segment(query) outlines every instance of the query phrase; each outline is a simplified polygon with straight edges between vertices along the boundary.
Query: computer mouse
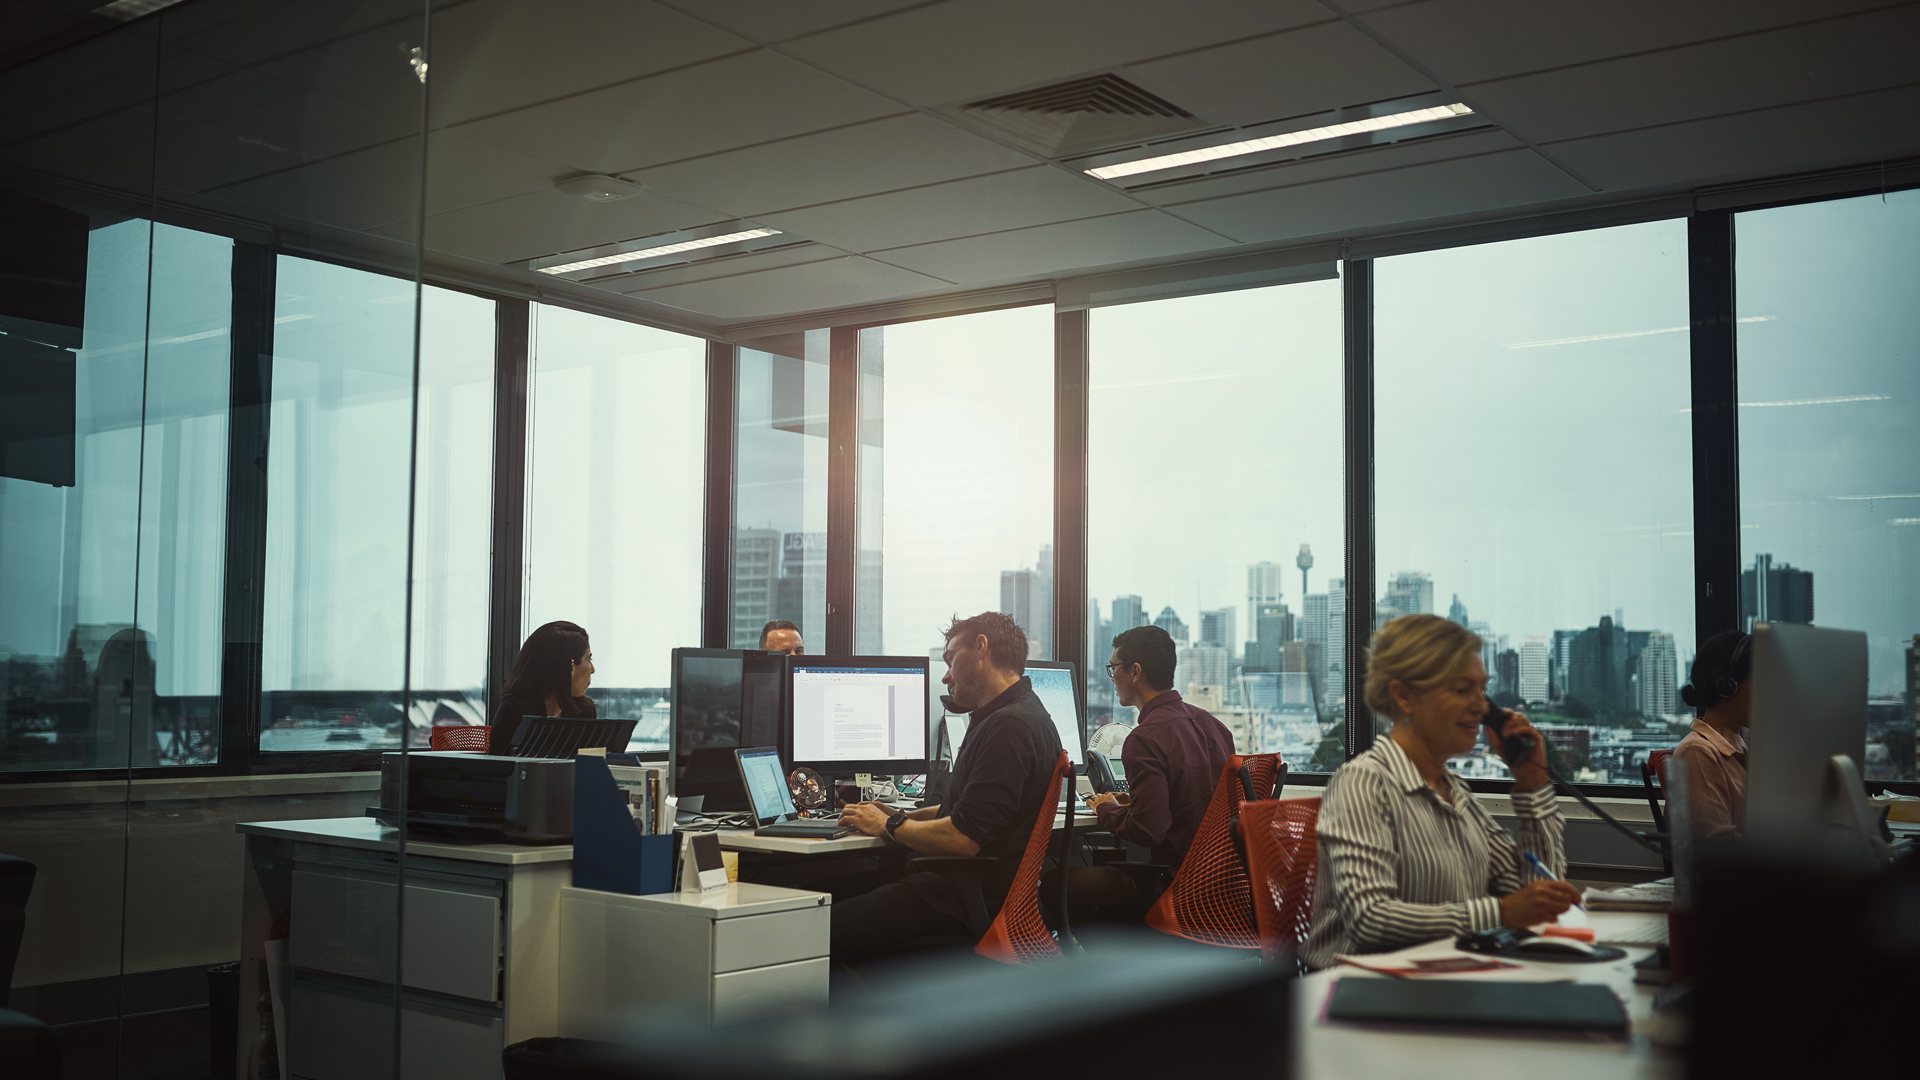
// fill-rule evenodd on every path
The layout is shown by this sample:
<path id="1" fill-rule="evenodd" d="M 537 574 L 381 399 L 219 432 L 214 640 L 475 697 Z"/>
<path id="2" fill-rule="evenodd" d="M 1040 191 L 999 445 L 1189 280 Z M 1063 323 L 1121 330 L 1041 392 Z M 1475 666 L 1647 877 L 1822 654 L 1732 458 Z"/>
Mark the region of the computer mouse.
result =
<path id="1" fill-rule="evenodd" d="M 1527 939 L 1512 948 L 1512 954 L 1522 956 L 1562 957 L 1575 954 L 1589 956 L 1593 955 L 1595 951 L 1593 946 L 1585 942 L 1568 938 L 1539 936 Z"/>

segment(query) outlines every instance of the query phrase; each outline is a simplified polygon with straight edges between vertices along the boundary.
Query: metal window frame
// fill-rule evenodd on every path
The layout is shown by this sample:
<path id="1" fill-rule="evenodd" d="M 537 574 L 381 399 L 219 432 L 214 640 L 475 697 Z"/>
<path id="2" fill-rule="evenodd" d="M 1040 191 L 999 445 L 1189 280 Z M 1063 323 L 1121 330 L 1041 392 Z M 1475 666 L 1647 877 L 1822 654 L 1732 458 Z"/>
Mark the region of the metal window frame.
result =
<path id="1" fill-rule="evenodd" d="M 529 405 L 531 303 L 523 299 L 496 299 L 493 468 L 487 680 L 487 715 L 490 719 L 500 706 L 511 665 L 519 650 L 523 613 L 526 488 Z"/>
<path id="2" fill-rule="evenodd" d="M 1344 530 L 1346 582 L 1344 628 L 1345 727 L 1344 744 L 1348 760 L 1372 745 L 1374 720 L 1364 701 L 1366 651 L 1372 635 L 1375 589 L 1374 380 L 1373 269 L 1372 259 L 1348 259 L 1342 265 L 1342 301 L 1345 471 Z"/>
<path id="3" fill-rule="evenodd" d="M 702 600 L 700 644 L 703 648 L 730 648 L 732 614 L 733 546 L 735 519 L 735 484 L 737 477 L 738 346 L 709 340 L 706 353 L 706 386 L 704 496 L 702 526 Z"/>
<path id="4" fill-rule="evenodd" d="M 1056 312 L 1054 320 L 1054 492 L 1053 569 L 1051 627 L 1053 660 L 1075 663 L 1081 685 L 1078 690 L 1084 700 L 1090 657 L 1087 620 L 1089 592 L 1088 567 L 1089 542 L 1088 524 L 1090 408 L 1090 311 L 1084 309 Z"/>

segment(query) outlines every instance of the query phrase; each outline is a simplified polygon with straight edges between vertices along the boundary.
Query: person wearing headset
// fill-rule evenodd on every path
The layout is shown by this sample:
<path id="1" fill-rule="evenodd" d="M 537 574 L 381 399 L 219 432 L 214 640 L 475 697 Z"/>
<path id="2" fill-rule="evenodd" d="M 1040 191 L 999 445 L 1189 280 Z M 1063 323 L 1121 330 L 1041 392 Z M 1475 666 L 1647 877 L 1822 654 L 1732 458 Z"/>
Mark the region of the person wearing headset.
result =
<path id="1" fill-rule="evenodd" d="M 1686 764 L 1689 807 L 1694 835 L 1705 838 L 1738 838 L 1743 832 L 1747 771 L 1747 747 L 1741 732 L 1749 724 L 1751 636 L 1733 629 L 1713 635 L 1700 648 L 1691 671 L 1689 684 L 1681 688 L 1681 698 L 1697 712 L 1689 734 L 1677 745 L 1673 756 Z"/>

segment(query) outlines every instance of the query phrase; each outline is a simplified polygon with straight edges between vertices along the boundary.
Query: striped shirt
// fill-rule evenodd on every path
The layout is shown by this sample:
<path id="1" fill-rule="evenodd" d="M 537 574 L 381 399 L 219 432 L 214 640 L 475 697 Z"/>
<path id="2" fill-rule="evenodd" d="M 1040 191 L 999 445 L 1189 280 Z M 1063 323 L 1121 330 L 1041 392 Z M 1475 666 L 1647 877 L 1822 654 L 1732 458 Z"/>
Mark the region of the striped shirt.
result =
<path id="1" fill-rule="evenodd" d="M 1519 846 L 1474 797 L 1466 782 L 1450 772 L 1446 777 L 1454 798 L 1450 804 L 1423 780 L 1404 751 L 1390 737 L 1381 737 L 1366 751 L 1346 763 L 1329 780 L 1317 826 L 1319 867 L 1311 932 L 1301 957 L 1313 968 L 1327 967 L 1340 954 L 1379 952 L 1501 925 L 1500 897 L 1518 890 L 1531 878 L 1520 852 L 1530 850 L 1558 875 L 1564 875 L 1563 822 L 1551 785 L 1531 791 L 1513 791 L 1510 798 L 1522 832 Z"/>

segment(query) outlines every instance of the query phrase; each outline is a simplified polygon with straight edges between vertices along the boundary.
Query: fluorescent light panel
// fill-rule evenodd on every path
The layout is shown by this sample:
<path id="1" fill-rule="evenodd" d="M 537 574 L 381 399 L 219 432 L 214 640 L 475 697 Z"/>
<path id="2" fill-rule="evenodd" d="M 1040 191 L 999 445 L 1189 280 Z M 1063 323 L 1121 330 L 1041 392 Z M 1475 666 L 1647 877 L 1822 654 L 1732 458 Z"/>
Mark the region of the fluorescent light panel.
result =
<path id="1" fill-rule="evenodd" d="M 540 268 L 540 272 L 554 275 L 674 254 L 779 234 L 779 230 L 759 228 L 709 237 Z"/>
<path id="2" fill-rule="evenodd" d="M 1381 116 L 1115 164 L 1086 170 L 1087 175 L 1106 180 L 1257 153 L 1320 141 L 1402 127 L 1472 114 L 1473 110 L 1462 103 L 1446 105 Z"/>

